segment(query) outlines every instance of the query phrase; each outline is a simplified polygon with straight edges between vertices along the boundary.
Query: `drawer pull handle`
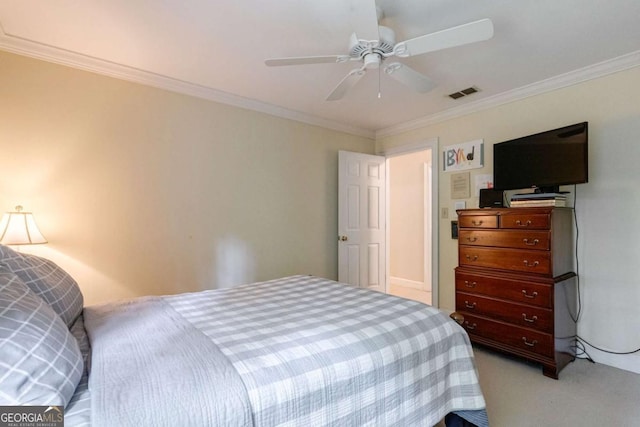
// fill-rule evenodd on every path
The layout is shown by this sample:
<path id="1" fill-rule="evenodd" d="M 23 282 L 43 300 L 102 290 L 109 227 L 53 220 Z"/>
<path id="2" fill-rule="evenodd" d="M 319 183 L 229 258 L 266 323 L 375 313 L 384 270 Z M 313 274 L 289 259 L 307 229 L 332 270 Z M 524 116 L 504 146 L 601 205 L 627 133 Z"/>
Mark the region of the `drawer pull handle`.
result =
<path id="1" fill-rule="evenodd" d="M 466 328 L 470 330 L 472 330 L 476 329 L 477 325 L 476 323 L 471 324 L 467 321 L 465 321 Z"/>
<path id="2" fill-rule="evenodd" d="M 524 260 L 524 265 L 527 267 L 534 268 L 538 266 L 539 265 L 539 261 L 535 261 L 532 263 L 531 264 L 528 260 Z"/>
<path id="3" fill-rule="evenodd" d="M 529 341 L 528 341 L 526 337 L 522 337 L 522 339 L 525 345 L 530 346 L 528 347 L 533 347 L 537 344 L 537 340 Z"/>
<path id="4" fill-rule="evenodd" d="M 522 290 L 524 297 L 532 299 L 537 297 L 538 294 L 537 291 L 535 291 L 531 294 L 527 294 L 529 293 L 525 290 Z"/>
<path id="5" fill-rule="evenodd" d="M 483 220 L 475 221 L 477 220 L 471 220 L 472 225 L 477 226 L 481 226 L 483 224 Z"/>
<path id="6" fill-rule="evenodd" d="M 478 259 L 478 255 L 474 255 L 472 258 L 472 256 L 467 254 L 466 257 L 467 260 L 470 261 L 477 261 Z"/>
<path id="7" fill-rule="evenodd" d="M 530 318 L 529 319 L 525 313 L 523 313 L 522 316 L 523 316 L 523 320 L 530 323 L 534 323 L 538 319 L 535 315 Z"/>
<path id="8" fill-rule="evenodd" d="M 473 281 L 474 282 L 470 282 L 466 280 L 464 281 L 465 287 L 470 288 L 475 288 L 477 284 L 477 282 Z"/>
<path id="9" fill-rule="evenodd" d="M 465 307 L 469 309 L 475 309 L 476 305 L 476 302 L 471 303 L 471 305 L 466 299 L 465 302 Z"/>
<path id="10" fill-rule="evenodd" d="M 524 223 L 523 224 L 520 220 L 516 220 L 515 223 L 517 225 L 521 227 L 527 227 L 531 225 L 532 224 L 531 220 L 528 220 Z"/>
<path id="11" fill-rule="evenodd" d="M 467 241 L 471 242 L 475 242 L 479 239 L 478 238 L 474 236 L 475 237 L 469 237 L 465 238 L 467 239 Z"/>
<path id="12" fill-rule="evenodd" d="M 525 245 L 532 246 L 536 246 L 539 242 L 539 240 L 537 239 L 532 240 L 534 241 L 529 241 L 529 239 L 525 238 L 524 237 L 523 241 Z"/>

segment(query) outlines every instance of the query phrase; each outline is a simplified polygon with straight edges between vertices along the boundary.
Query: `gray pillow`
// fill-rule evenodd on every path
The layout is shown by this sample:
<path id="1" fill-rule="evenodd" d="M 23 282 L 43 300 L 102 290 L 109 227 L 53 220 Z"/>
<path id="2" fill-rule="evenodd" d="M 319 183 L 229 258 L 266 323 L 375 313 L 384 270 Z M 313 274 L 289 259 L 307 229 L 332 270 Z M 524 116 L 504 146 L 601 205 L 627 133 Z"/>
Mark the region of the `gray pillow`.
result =
<path id="1" fill-rule="evenodd" d="M 80 314 L 83 307 L 83 296 L 75 280 L 57 265 L 51 261 L 34 255 L 19 253 L 6 246 L 0 245 L 0 266 L 4 266 L 8 270 L 16 274 L 34 292 L 48 303 L 69 328 Z"/>
<path id="2" fill-rule="evenodd" d="M 67 405 L 70 400 L 83 373 L 83 359 L 76 340 L 57 314 L 16 275 L 0 268 L 0 347 L 1 351 L 0 366 L 0 405 Z"/>

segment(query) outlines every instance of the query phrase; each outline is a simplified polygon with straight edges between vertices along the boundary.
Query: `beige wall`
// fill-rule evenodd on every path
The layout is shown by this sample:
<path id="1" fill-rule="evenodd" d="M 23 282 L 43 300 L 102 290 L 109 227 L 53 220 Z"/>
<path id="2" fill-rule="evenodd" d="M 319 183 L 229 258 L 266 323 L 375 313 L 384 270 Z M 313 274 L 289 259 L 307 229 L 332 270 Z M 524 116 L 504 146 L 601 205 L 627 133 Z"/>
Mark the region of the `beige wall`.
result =
<path id="1" fill-rule="evenodd" d="M 139 295 L 173 293 L 219 287 L 293 274 L 312 274 L 337 279 L 337 151 L 346 150 L 373 153 L 372 140 L 89 73 L 11 54 L 0 52 L 0 210 L 11 210 L 17 203 L 32 211 L 50 244 L 27 249 L 51 258 L 73 274 L 79 282 L 88 304 Z"/>
<path id="2" fill-rule="evenodd" d="M 374 152 L 371 140 L 286 120 L 0 52 L 0 210 L 10 210 L 18 203 L 33 211 L 50 244 L 28 249 L 54 259 L 77 278 L 89 304 L 129 296 L 199 290 L 299 273 L 337 278 L 337 150 Z M 634 69 L 380 140 L 375 146 L 380 150 L 437 137 L 441 147 L 480 138 L 485 140 L 485 168 L 472 171 L 472 175 L 492 172 L 492 143 L 585 120 L 590 122 L 590 183 L 578 186 L 578 210 L 580 270 L 583 310 L 578 333 L 606 349 L 628 350 L 640 347 L 640 288 L 635 267 L 640 257 L 640 223 L 634 214 L 640 211 L 639 167 L 640 149 L 640 68 Z M 449 237 L 449 219 L 440 221 L 440 307 L 454 308 L 453 268 L 456 264 L 456 241 Z M 640 372 L 640 355 L 614 356 L 590 350 L 596 360 Z M 439 173 L 440 206 L 454 210 L 449 195 L 449 174 Z M 477 198 L 470 198 L 467 207 L 477 206 Z"/>
<path id="3" fill-rule="evenodd" d="M 492 174 L 492 145 L 497 142 L 583 121 L 589 121 L 589 184 L 577 185 L 577 210 L 579 233 L 579 269 L 582 300 L 582 313 L 578 328 L 579 334 L 592 343 L 610 350 L 629 351 L 640 347 L 640 282 L 637 277 L 637 265 L 640 258 L 640 222 L 637 218 L 640 207 L 640 101 L 640 67 L 447 121 L 376 141 L 378 151 L 434 137 L 439 138 L 440 151 L 445 146 L 484 138 L 485 146 L 485 167 L 471 171 L 471 182 L 475 174 Z M 440 307 L 453 310 L 454 306 L 454 271 L 457 261 L 457 241 L 451 239 L 449 231 L 450 219 L 440 219 L 440 265 L 439 271 Z M 640 355 L 614 356 L 589 348 L 590 355 L 605 363 L 640 372 Z M 439 172 L 439 204 L 453 212 L 453 202 L 450 198 L 450 174 Z M 478 207 L 477 196 L 466 200 L 468 207 Z"/>

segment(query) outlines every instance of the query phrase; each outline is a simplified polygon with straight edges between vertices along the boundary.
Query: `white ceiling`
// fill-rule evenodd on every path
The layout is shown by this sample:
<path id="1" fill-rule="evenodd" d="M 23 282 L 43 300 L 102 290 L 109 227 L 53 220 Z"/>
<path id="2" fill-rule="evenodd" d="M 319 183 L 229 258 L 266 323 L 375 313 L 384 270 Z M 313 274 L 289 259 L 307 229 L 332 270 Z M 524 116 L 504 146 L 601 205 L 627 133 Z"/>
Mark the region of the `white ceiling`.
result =
<path id="1" fill-rule="evenodd" d="M 347 54 L 348 41 L 360 11 L 371 9 L 373 0 L 119 0 L 86 1 L 68 0 L 0 0 L 0 49 L 31 56 L 288 117 L 369 136 L 380 135 L 486 106 L 569 84 L 640 64 L 640 0 L 376 0 L 385 15 L 381 23 L 395 30 L 397 42 L 487 17 L 494 21 L 493 39 L 401 60 L 438 84 L 430 93 L 418 94 L 383 74 L 380 79 L 381 99 L 377 98 L 379 77 L 373 69 L 341 101 L 325 101 L 326 96 L 357 63 L 327 64 L 280 67 L 266 67 L 263 60 L 275 57 Z M 445 95 L 474 85 L 481 92 L 454 102 Z"/>

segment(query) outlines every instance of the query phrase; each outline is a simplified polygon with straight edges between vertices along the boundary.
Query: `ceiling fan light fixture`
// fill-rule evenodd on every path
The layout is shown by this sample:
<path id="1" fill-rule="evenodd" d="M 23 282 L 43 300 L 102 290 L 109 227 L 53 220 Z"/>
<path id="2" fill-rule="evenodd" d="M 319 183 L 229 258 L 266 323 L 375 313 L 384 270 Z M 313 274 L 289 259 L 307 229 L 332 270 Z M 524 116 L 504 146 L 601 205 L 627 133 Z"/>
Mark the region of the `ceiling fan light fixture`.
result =
<path id="1" fill-rule="evenodd" d="M 371 53 L 364 56 L 364 69 L 375 69 L 379 68 L 382 58 L 380 54 L 376 53 Z"/>
<path id="2" fill-rule="evenodd" d="M 365 8 L 364 1 L 361 8 L 354 8 L 351 19 L 356 24 L 349 40 L 348 55 L 309 56 L 267 59 L 264 63 L 268 66 L 295 65 L 329 63 L 340 63 L 351 61 L 363 63 L 359 68 L 352 69 L 325 99 L 332 101 L 340 100 L 350 88 L 354 86 L 367 70 L 380 69 L 382 63 L 394 56 L 403 58 L 482 41 L 490 39 L 493 35 L 493 25 L 491 20 L 486 18 L 416 37 L 396 43 L 395 30 L 378 24 L 384 15 L 382 8 L 376 7 L 374 0 L 367 0 L 369 6 Z M 402 63 L 392 63 L 383 67 L 386 74 L 408 87 L 420 93 L 425 93 L 435 88 L 435 83 L 423 74 Z M 450 96 L 455 99 L 477 92 L 476 88 L 469 88 Z"/>
<path id="3" fill-rule="evenodd" d="M 352 33 L 349 44 L 349 56 L 355 60 L 361 59 L 371 53 L 377 53 L 383 56 L 388 56 L 392 54 L 395 43 L 395 33 L 391 28 L 383 26 L 379 26 L 379 36 L 378 40 L 369 40 L 359 39 L 356 33 Z"/>

